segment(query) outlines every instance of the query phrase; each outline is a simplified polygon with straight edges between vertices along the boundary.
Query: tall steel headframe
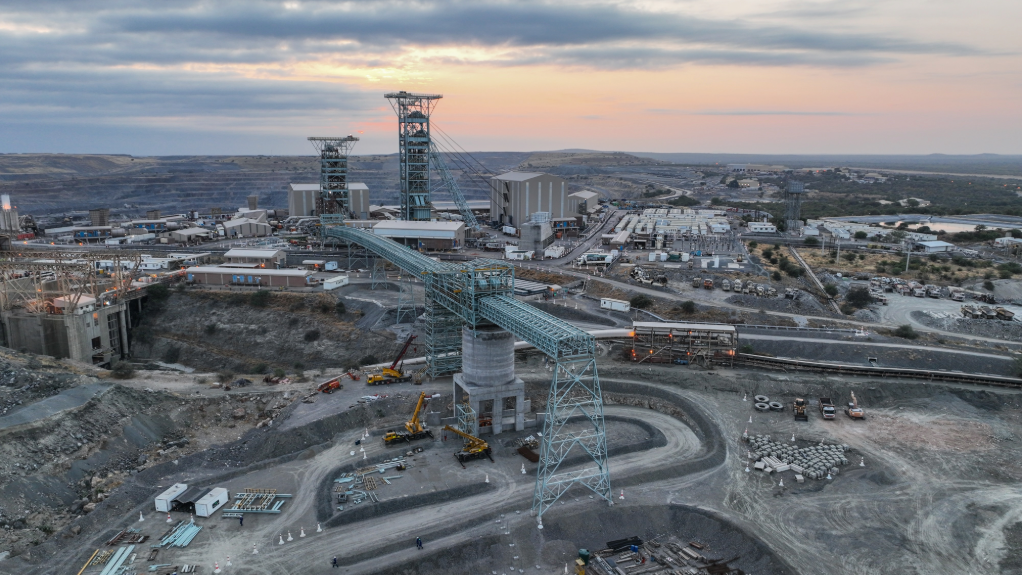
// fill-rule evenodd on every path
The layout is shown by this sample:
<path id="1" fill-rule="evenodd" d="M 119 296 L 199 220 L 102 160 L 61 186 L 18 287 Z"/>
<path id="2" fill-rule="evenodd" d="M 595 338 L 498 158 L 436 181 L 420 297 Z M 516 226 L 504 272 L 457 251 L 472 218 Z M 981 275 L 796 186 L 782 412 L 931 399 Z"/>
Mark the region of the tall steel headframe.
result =
<path id="1" fill-rule="evenodd" d="M 400 200 L 401 219 L 413 221 L 429 221 L 431 214 L 430 157 L 431 140 L 430 131 L 430 116 L 437 102 L 443 96 L 438 94 L 417 94 L 402 91 L 385 94 L 397 115 L 399 124 Z"/>
<path id="2" fill-rule="evenodd" d="M 348 162 L 347 156 L 359 138 L 349 135 L 344 137 L 312 137 L 308 138 L 320 155 L 320 193 L 316 201 L 316 215 L 329 214 L 340 214 L 350 218 L 352 213 L 347 183 Z"/>
<path id="3" fill-rule="evenodd" d="M 427 320 L 426 345 L 430 375 L 448 373 L 459 368 L 461 361 L 460 330 L 463 325 L 477 326 L 493 324 L 530 343 L 553 360 L 555 367 L 551 383 L 532 509 L 541 520 L 542 514 L 573 486 L 585 487 L 612 504 L 602 397 L 595 359 L 595 341 L 592 335 L 536 308 L 514 299 L 514 267 L 504 261 L 481 259 L 464 262 L 440 262 L 388 239 L 352 227 L 334 226 L 326 229 L 325 234 L 365 247 L 409 273 L 424 279 Z"/>
<path id="4" fill-rule="evenodd" d="M 788 233 L 798 233 L 802 227 L 801 214 L 801 206 L 805 191 L 805 186 L 803 182 L 794 180 L 788 180 L 784 194 L 785 206 L 785 228 Z"/>

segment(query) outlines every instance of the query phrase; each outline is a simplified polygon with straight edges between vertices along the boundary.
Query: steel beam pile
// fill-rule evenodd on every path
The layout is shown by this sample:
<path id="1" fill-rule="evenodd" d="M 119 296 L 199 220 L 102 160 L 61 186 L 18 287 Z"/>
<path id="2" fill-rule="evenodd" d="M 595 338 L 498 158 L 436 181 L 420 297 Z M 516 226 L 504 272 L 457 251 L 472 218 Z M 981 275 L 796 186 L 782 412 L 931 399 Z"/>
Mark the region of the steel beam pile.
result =
<path id="1" fill-rule="evenodd" d="M 159 547 L 186 547 L 202 529 L 202 527 L 190 522 L 188 523 L 181 522 L 167 535 L 161 539 Z"/>

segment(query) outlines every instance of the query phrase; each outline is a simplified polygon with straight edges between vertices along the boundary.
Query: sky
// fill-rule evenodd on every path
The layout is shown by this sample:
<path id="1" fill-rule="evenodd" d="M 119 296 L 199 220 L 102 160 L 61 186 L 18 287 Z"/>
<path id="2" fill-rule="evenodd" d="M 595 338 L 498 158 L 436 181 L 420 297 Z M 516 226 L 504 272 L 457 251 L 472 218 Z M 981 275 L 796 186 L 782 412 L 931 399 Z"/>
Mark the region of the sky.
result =
<path id="1" fill-rule="evenodd" d="M 654 152 L 866 154 L 1022 154 L 1022 36 L 1016 30 L 1022 11 L 1019 0 L 693 0 L 618 2 L 577 0 L 361 1 L 5 0 L 0 4 L 0 153 L 118 153 L 138 155 L 237 154 L 314 154 L 306 136 L 357 135 L 356 155 L 397 152 L 397 120 L 383 93 L 400 90 L 444 94 L 431 119 L 464 148 L 474 151 L 535 151 L 573 148 Z"/>

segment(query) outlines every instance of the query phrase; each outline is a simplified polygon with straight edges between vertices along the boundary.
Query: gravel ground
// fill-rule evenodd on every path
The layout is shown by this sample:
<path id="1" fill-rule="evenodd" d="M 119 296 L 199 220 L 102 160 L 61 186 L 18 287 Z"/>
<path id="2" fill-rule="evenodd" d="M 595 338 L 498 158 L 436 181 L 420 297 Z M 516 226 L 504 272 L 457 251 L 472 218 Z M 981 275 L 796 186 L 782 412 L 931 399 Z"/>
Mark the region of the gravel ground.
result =
<path id="1" fill-rule="evenodd" d="M 822 304 L 814 297 L 806 293 L 800 293 L 797 299 L 789 299 L 782 296 L 778 297 L 760 297 L 747 294 L 739 294 L 728 297 L 725 301 L 732 304 L 772 311 L 804 315 L 841 317 Z"/>

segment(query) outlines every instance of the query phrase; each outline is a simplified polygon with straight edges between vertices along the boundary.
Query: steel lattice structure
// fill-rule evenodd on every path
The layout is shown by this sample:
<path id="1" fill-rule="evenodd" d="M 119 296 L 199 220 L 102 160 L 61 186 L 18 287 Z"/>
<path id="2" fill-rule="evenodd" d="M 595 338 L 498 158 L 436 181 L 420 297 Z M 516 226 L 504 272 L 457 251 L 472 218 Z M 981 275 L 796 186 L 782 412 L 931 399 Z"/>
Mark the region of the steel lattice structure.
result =
<path id="1" fill-rule="evenodd" d="M 344 137 L 309 137 L 308 139 L 320 154 L 320 193 L 316 201 L 316 215 L 329 214 L 341 214 L 347 217 L 351 217 L 351 204 L 347 186 L 348 154 L 359 139 L 351 135 Z"/>
<path id="2" fill-rule="evenodd" d="M 416 94 L 403 91 L 385 94 L 385 98 L 389 99 L 398 117 L 399 129 L 400 218 L 411 221 L 429 221 L 431 216 L 430 155 L 431 144 L 429 118 L 437 100 L 443 97 L 438 94 Z"/>
<path id="3" fill-rule="evenodd" d="M 589 333 L 513 298 L 514 267 L 504 261 L 481 259 L 465 262 L 439 262 L 391 240 L 356 228 L 334 226 L 324 228 L 324 234 L 363 246 L 411 274 L 419 276 L 425 282 L 427 322 L 426 346 L 431 375 L 447 373 L 460 367 L 460 342 L 462 325 L 478 326 L 491 323 L 532 344 L 552 359 L 555 366 L 551 384 L 534 495 L 533 510 L 541 520 L 542 514 L 573 486 L 584 486 L 612 504 L 602 398 L 595 358 L 595 340 Z M 568 420 L 585 422 L 582 431 L 567 431 Z M 577 457 L 583 462 L 566 464 Z"/>
<path id="4" fill-rule="evenodd" d="M 791 233 L 798 233 L 802 226 L 801 215 L 801 207 L 802 201 L 805 191 L 805 183 L 794 180 L 789 180 L 784 193 L 785 209 L 785 222 L 786 232 Z"/>
<path id="5" fill-rule="evenodd" d="M 433 147 L 430 152 L 431 159 L 440 174 L 443 181 L 459 210 L 467 227 L 476 230 L 480 230 L 481 226 L 468 204 L 466 199 L 457 182 L 440 153 Z"/>

